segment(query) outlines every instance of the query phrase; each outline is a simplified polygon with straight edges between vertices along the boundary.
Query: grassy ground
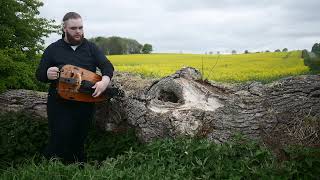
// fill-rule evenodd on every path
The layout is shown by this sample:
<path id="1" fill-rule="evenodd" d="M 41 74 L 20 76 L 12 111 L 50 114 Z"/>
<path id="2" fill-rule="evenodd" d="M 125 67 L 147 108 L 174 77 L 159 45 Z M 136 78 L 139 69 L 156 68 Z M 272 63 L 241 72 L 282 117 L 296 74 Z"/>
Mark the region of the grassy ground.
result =
<path id="1" fill-rule="evenodd" d="M 27 180 L 66 179 L 161 179 L 317 179 L 320 173 L 320 148 L 315 148 L 298 146 L 285 147 L 281 149 L 285 158 L 270 150 L 264 143 L 246 139 L 238 134 L 228 142 L 223 144 L 216 144 L 204 139 L 194 138 L 162 139 L 148 144 L 140 144 L 135 136 L 133 131 L 117 134 L 97 131 L 95 128 L 91 129 L 86 146 L 88 161 L 83 167 L 78 164 L 65 165 L 56 160 L 48 161 L 40 157 L 39 150 L 45 145 L 48 136 L 47 122 L 42 119 L 32 119 L 30 115 L 19 113 L 0 114 L 0 146 L 0 179 L 23 179 Z"/>
<path id="2" fill-rule="evenodd" d="M 41 180 L 50 179 L 160 179 L 245 179 L 317 179 L 320 172 L 320 149 L 294 148 L 289 148 L 285 150 L 289 159 L 285 161 L 278 161 L 268 149 L 263 146 L 255 142 L 245 140 L 241 138 L 237 138 L 227 143 L 220 145 L 214 144 L 202 139 L 188 139 L 166 140 L 156 141 L 150 144 L 145 145 L 136 150 L 129 150 L 125 153 L 112 158 L 108 158 L 100 164 L 91 163 L 87 164 L 82 169 L 78 164 L 68 165 L 64 165 L 58 161 L 36 161 L 31 159 L 23 164 L 16 168 L 10 168 L 3 170 L 0 179 L 37 179 Z"/>
<path id="3" fill-rule="evenodd" d="M 309 72 L 309 68 L 304 65 L 303 59 L 301 59 L 301 51 L 294 51 L 290 52 L 262 53 L 246 54 L 224 55 L 207 55 L 185 54 L 162 54 L 140 55 L 119 55 L 107 56 L 115 66 L 116 70 L 120 71 L 133 72 L 141 74 L 145 76 L 157 77 L 161 77 L 169 75 L 173 73 L 177 70 L 183 67 L 190 66 L 194 67 L 201 71 L 205 79 L 226 82 L 242 82 L 254 80 L 265 82 L 269 82 L 273 80 L 292 75 L 305 74 Z"/>

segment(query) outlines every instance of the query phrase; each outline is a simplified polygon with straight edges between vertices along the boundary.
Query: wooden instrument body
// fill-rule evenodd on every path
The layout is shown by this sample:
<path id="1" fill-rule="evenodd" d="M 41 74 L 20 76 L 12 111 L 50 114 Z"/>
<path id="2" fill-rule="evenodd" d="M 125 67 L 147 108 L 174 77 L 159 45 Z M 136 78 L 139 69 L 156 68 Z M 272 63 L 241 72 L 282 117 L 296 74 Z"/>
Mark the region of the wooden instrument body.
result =
<path id="1" fill-rule="evenodd" d="M 90 87 L 89 91 L 90 93 L 81 91 L 80 90 L 83 86 L 84 82 L 89 82 L 93 86 L 96 82 L 101 81 L 102 77 L 99 75 L 95 73 L 85 69 L 76 66 L 70 65 L 64 65 L 60 70 L 60 74 L 57 87 L 58 94 L 64 99 L 85 102 L 98 102 L 102 101 L 106 99 L 106 97 L 105 93 L 102 93 L 99 97 L 93 98 L 92 93 L 95 90 Z M 91 89 L 92 92 L 90 92 Z"/>

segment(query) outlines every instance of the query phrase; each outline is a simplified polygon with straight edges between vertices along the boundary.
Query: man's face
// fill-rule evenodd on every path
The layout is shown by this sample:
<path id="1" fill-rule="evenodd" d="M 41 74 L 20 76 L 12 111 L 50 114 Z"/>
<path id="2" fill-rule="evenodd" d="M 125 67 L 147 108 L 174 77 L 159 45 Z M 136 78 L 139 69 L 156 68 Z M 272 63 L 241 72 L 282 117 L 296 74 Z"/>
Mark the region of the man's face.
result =
<path id="1" fill-rule="evenodd" d="M 77 45 L 81 44 L 82 41 L 84 37 L 83 29 L 83 25 L 81 17 L 76 19 L 70 19 L 65 22 L 63 30 L 64 30 L 66 38 L 67 41 L 73 45 Z"/>

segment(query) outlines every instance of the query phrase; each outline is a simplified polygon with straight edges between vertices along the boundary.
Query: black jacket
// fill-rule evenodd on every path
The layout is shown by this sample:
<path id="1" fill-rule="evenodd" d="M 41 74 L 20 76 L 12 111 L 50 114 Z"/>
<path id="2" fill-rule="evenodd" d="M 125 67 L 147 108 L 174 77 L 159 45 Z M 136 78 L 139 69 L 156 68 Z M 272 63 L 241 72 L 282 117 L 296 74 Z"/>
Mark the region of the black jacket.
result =
<path id="1" fill-rule="evenodd" d="M 106 75 L 112 78 L 113 74 L 114 68 L 110 61 L 106 57 L 100 49 L 93 43 L 88 41 L 89 40 L 84 39 L 81 45 L 74 51 L 71 47 L 71 45 L 67 43 L 62 39 L 60 39 L 47 47 L 42 56 L 41 61 L 37 69 L 36 73 L 36 77 L 39 81 L 47 83 L 47 82 L 51 82 L 54 87 L 55 81 L 48 80 L 47 75 L 47 69 L 54 66 L 59 67 L 63 65 L 69 64 L 77 66 L 91 71 L 96 73 L 96 66 L 101 70 L 102 75 Z"/>

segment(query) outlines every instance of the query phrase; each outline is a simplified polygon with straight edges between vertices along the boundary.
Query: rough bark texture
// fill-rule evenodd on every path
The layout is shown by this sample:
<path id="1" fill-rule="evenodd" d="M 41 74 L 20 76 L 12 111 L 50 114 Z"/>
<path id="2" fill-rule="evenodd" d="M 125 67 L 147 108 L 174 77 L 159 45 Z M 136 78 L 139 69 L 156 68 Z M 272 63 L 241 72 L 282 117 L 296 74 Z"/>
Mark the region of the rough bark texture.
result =
<path id="1" fill-rule="evenodd" d="M 27 90 L 19 89 L 21 90 L 11 90 L 4 93 L 0 94 L 0 113 L 9 112 L 15 112 L 22 111 L 22 112 L 26 111 L 33 115 L 47 118 L 46 110 L 47 94 L 48 93 L 35 91 Z"/>
<path id="2" fill-rule="evenodd" d="M 320 75 L 307 75 L 285 78 L 269 84 L 264 85 L 258 82 L 252 82 L 236 85 L 231 85 L 201 81 L 201 74 L 194 68 L 184 68 L 172 75 L 159 80 L 145 79 L 125 73 L 116 74 L 113 80 L 113 85 L 125 91 L 125 97 L 118 97 L 112 98 L 105 102 L 98 104 L 96 116 L 97 125 L 102 129 L 116 131 L 131 127 L 135 128 L 138 136 L 143 141 L 147 142 L 157 138 L 185 136 L 201 136 L 220 143 L 229 139 L 234 133 L 238 132 L 253 138 L 262 138 L 278 136 L 283 136 L 288 140 L 311 145 L 319 144 L 320 114 Z M 2 110 L 25 110 L 32 111 L 39 115 L 45 115 L 45 93 L 22 90 L 14 90 L 0 95 L 0 104 Z"/>

